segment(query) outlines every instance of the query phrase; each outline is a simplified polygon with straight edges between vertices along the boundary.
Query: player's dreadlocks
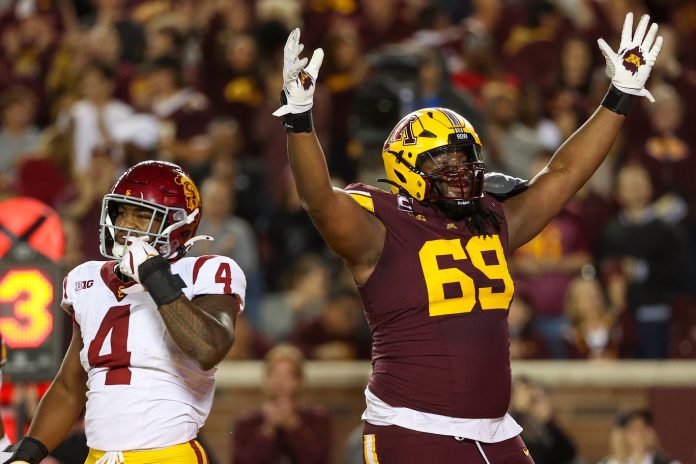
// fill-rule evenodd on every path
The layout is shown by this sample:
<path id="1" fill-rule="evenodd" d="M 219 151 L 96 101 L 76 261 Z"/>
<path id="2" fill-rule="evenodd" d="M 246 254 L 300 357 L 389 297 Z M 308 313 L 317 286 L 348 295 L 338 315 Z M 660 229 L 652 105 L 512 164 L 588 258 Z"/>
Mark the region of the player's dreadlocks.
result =
<path id="1" fill-rule="evenodd" d="M 501 229 L 502 216 L 490 209 L 484 206 L 481 202 L 476 200 L 467 202 L 462 205 L 445 200 L 437 200 L 433 206 L 434 206 L 444 213 L 447 218 L 453 221 L 459 221 L 464 220 L 471 231 L 477 235 L 490 235 L 488 226 L 492 227 L 495 231 L 499 233 Z"/>

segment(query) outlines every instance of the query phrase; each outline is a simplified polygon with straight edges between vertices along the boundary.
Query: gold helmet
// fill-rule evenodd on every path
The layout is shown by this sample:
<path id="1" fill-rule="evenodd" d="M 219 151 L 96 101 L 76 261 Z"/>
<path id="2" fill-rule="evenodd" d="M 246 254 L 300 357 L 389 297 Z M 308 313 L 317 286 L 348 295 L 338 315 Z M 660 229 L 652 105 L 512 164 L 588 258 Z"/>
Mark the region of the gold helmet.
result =
<path id="1" fill-rule="evenodd" d="M 482 196 L 485 167 L 481 157 L 481 145 L 480 140 L 473 127 L 465 118 L 453 111 L 443 108 L 426 108 L 412 112 L 399 121 L 384 143 L 382 154 L 387 180 L 394 194 L 403 193 L 421 201 L 451 200 L 460 201 L 469 201 Z"/>

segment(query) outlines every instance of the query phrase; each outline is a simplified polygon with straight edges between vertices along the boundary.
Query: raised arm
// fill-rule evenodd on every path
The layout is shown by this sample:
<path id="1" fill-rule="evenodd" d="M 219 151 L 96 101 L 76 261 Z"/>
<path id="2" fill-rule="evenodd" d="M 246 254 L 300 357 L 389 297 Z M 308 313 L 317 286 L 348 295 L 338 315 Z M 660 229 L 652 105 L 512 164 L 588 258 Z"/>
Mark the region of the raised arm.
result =
<path id="1" fill-rule="evenodd" d="M 649 15 L 643 15 L 633 35 L 633 14 L 628 12 L 625 20 L 618 54 L 614 53 L 604 40 L 599 39 L 599 45 L 607 61 L 607 73 L 613 82 L 600 107 L 558 150 L 545 168 L 531 180 L 528 190 L 505 202 L 503 206 L 508 225 L 510 250 L 514 250 L 538 234 L 588 180 L 604 160 L 618 133 L 631 105 L 637 96 L 645 96 L 654 102 L 652 96 L 644 87 L 662 45 L 662 37 L 656 37 L 657 24 L 653 23 L 648 31 Z"/>
<path id="2" fill-rule="evenodd" d="M 80 352 L 83 346 L 80 328 L 77 324 L 73 324 L 73 333 L 71 342 L 60 369 L 51 386 L 41 400 L 30 426 L 27 436 L 15 445 L 13 454 L 7 463 L 18 462 L 27 462 L 31 464 L 37 464 L 66 437 L 86 403 L 87 376 L 80 362 Z"/>
<path id="3" fill-rule="evenodd" d="M 273 115 L 282 116 L 288 135 L 288 153 L 296 184 L 303 206 L 330 247 L 346 261 L 358 284 L 366 281 L 380 257 L 385 237 L 385 228 L 381 221 L 358 205 L 345 191 L 332 187 L 324 154 L 312 127 L 311 112 L 315 83 L 323 57 L 323 51 L 317 48 L 306 68 L 307 59 L 298 59 L 303 47 L 299 42 L 299 29 L 295 29 L 289 36 L 284 53 L 284 85 L 281 97 L 284 104 Z"/>

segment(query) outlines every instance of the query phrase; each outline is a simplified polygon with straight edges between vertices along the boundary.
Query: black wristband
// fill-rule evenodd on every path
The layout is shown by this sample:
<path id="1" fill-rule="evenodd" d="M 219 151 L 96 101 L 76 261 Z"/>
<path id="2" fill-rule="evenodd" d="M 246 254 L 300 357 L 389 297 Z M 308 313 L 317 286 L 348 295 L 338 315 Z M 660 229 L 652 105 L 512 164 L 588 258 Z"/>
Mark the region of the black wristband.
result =
<path id="1" fill-rule="evenodd" d="M 13 453 L 9 460 L 10 462 L 15 461 L 25 461 L 31 464 L 39 464 L 49 453 L 47 447 L 39 440 L 27 436 L 20 440 L 17 444 L 13 445 Z"/>
<path id="2" fill-rule="evenodd" d="M 140 265 L 138 269 L 141 283 L 148 291 L 158 307 L 176 300 L 182 293 L 182 289 L 187 286 L 178 274 L 172 274 L 171 270 L 171 266 L 167 260 L 161 256 L 156 256 L 147 260 Z"/>
<path id="3" fill-rule="evenodd" d="M 636 96 L 621 91 L 612 84 L 609 88 L 607 93 L 602 101 L 601 105 L 610 110 L 618 114 L 624 115 L 624 116 L 628 114 L 636 99 Z"/>
<path id="4" fill-rule="evenodd" d="M 282 125 L 286 128 L 286 132 L 301 133 L 312 133 L 313 125 L 311 110 L 297 114 L 287 114 L 282 117 Z M 287 97 L 284 90 L 281 90 L 280 99 L 281 105 L 287 104 Z"/>

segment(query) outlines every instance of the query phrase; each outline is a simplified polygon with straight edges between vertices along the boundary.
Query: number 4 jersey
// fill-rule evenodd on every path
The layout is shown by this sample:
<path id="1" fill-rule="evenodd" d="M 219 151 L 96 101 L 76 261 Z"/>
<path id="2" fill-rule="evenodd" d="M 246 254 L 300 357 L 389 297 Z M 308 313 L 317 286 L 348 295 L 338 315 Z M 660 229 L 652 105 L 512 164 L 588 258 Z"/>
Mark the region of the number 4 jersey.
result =
<path id="1" fill-rule="evenodd" d="M 450 221 L 438 210 L 411 199 L 360 184 L 353 184 L 345 190 L 364 208 L 381 220 L 387 230 L 381 258 L 367 282 L 359 287 L 368 323 L 373 333 L 373 373 L 367 390 L 368 408 L 364 418 L 377 425 L 388 423 L 426 432 L 465 437 L 485 441 L 498 441 L 517 435 L 521 429 L 512 419 L 504 420 L 510 400 L 511 382 L 507 313 L 514 291 L 514 286 L 507 267 L 507 227 L 501 205 L 487 194 L 480 202 L 500 217 L 500 231 L 490 226 L 485 235 L 474 235 L 464 221 Z M 404 420 L 396 416 L 403 410 L 409 411 Z M 470 433 L 472 429 L 479 430 L 488 429 L 490 433 Z M 496 419 L 483 427 L 481 419 Z"/>
<path id="2" fill-rule="evenodd" d="M 85 424 L 88 447 L 99 450 L 137 450 L 167 447 L 194 439 L 209 413 L 213 399 L 215 369 L 202 371 L 195 361 L 181 351 L 169 334 L 154 302 L 142 286 L 132 281 L 124 284 L 114 272 L 117 261 L 89 261 L 75 268 L 65 278 L 62 304 L 80 327 L 83 345 L 80 355 L 81 363 L 88 374 Z M 244 274 L 233 260 L 220 256 L 203 256 L 196 258 L 183 258 L 172 264 L 172 273 L 179 275 L 185 283 L 184 295 L 191 300 L 200 295 L 219 294 L 237 295 L 243 308 L 246 281 Z"/>

